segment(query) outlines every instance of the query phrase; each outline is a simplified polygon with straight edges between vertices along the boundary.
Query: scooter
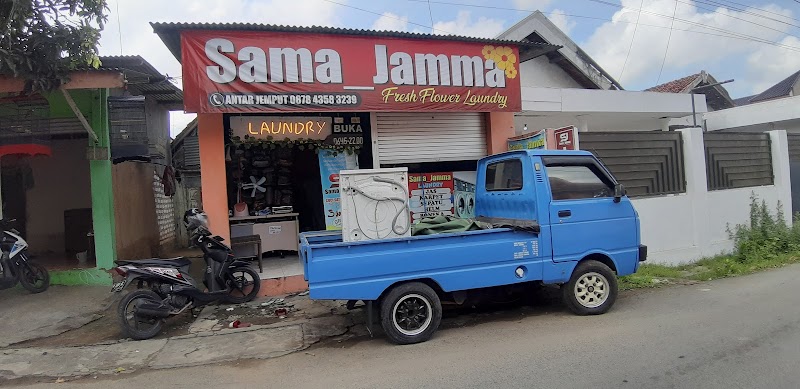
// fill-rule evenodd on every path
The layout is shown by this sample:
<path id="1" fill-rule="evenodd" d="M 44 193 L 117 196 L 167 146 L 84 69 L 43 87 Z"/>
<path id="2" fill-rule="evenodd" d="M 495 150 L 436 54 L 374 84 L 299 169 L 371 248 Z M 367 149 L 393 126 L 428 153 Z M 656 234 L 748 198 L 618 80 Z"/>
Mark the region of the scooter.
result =
<path id="1" fill-rule="evenodd" d="M 194 309 L 216 302 L 239 304 L 253 300 L 259 292 L 261 281 L 258 273 L 249 267 L 249 262 L 235 260 L 231 248 L 224 244 L 221 237 L 212 235 L 208 229 L 206 214 L 199 210 L 191 209 L 184 214 L 184 222 L 193 245 L 201 248 L 206 267 L 203 281 L 206 291 L 199 287 L 189 274 L 190 261 L 184 258 L 139 260 L 135 261 L 118 261 L 114 271 L 125 279 L 112 286 L 112 292 L 120 292 L 134 282 L 137 289 L 124 296 L 118 306 L 118 318 L 122 329 L 131 339 L 140 340 L 152 338 L 160 332 L 166 318 L 180 314 L 188 309 Z"/>
<path id="2" fill-rule="evenodd" d="M 50 284 L 50 277 L 48 271 L 42 265 L 30 262 L 27 253 L 28 244 L 20 235 L 18 231 L 10 226 L 17 220 L 10 220 L 0 219 L 0 228 L 2 231 L 2 236 L 0 239 L 0 289 L 7 289 L 15 286 L 18 282 L 26 289 L 33 293 L 40 293 L 48 289 Z"/>

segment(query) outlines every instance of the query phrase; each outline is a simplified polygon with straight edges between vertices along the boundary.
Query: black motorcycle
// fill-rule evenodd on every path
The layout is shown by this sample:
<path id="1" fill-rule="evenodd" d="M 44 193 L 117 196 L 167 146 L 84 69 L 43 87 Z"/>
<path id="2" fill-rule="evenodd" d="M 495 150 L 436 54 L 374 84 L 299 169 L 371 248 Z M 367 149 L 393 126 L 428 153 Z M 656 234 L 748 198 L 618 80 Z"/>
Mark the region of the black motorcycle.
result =
<path id="1" fill-rule="evenodd" d="M 189 274 L 190 261 L 184 258 L 139 260 L 135 261 L 116 261 L 119 266 L 113 269 L 126 279 L 113 285 L 112 292 L 120 292 L 133 282 L 138 288 L 126 295 L 120 302 L 118 308 L 118 317 L 123 331 L 130 337 L 136 340 L 152 338 L 159 333 L 166 318 L 215 302 L 221 302 L 237 304 L 251 301 L 257 296 L 262 282 L 257 272 L 249 267 L 249 262 L 235 260 L 231 250 L 219 236 L 213 236 L 208 229 L 206 215 L 201 211 L 194 209 L 185 212 L 184 222 L 194 245 L 201 248 L 206 266 L 204 276 L 205 291 L 196 284 Z"/>
<path id="2" fill-rule="evenodd" d="M 26 289 L 33 293 L 39 293 L 45 291 L 50 286 L 50 277 L 48 272 L 42 265 L 30 262 L 27 253 L 28 244 L 20 235 L 20 233 L 11 226 L 16 220 L 3 220 L 0 220 L 0 230 L 2 230 L 2 236 L 0 240 L 0 289 L 7 289 L 15 286 L 18 282 Z"/>

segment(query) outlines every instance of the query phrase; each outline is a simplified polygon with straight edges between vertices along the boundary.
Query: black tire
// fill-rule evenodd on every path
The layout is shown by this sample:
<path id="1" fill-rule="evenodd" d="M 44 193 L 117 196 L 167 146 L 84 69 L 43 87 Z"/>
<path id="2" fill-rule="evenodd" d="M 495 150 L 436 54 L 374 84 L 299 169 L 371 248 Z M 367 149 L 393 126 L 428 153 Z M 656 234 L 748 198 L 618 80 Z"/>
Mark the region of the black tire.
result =
<path id="1" fill-rule="evenodd" d="M 161 330 L 164 320 L 156 318 L 137 318 L 132 311 L 138 301 L 151 301 L 159 303 L 163 300 L 159 295 L 151 290 L 143 289 L 137 289 L 127 294 L 120 302 L 118 306 L 118 318 L 124 334 L 135 340 L 140 340 L 149 339 L 157 335 Z M 144 324 L 141 328 L 138 324 Z"/>
<path id="2" fill-rule="evenodd" d="M 256 298 L 261 286 L 261 282 L 259 274 L 254 270 L 248 267 L 239 267 L 230 270 L 227 276 L 226 282 L 231 290 L 230 294 L 223 301 L 232 304 L 239 304 L 251 301 Z M 248 281 L 247 277 L 251 278 Z"/>
<path id="3" fill-rule="evenodd" d="M 49 273 L 45 267 L 39 264 L 28 262 L 26 257 L 26 262 L 22 264 L 19 280 L 23 287 L 34 294 L 43 292 L 49 288 L 50 284 L 50 277 Z"/>
<path id="4" fill-rule="evenodd" d="M 568 283 L 562 285 L 562 294 L 564 302 L 571 311 L 578 315 L 596 315 L 606 313 L 615 303 L 618 293 L 618 285 L 616 275 L 606 264 L 593 260 L 587 260 L 577 265 Z"/>
<path id="5" fill-rule="evenodd" d="M 394 286 L 380 302 L 381 322 L 382 328 L 391 342 L 402 345 L 419 343 L 429 340 L 440 325 L 442 316 L 442 308 L 440 299 L 436 292 L 426 284 L 414 282 Z"/>

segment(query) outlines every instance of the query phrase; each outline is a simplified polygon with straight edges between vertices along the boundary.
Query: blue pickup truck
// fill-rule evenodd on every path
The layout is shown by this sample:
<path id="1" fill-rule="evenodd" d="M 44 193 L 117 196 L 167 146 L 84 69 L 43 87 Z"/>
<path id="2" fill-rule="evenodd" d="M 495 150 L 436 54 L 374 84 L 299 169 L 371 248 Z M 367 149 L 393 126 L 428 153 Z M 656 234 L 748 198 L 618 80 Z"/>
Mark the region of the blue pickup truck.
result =
<path id="1" fill-rule="evenodd" d="M 373 305 L 388 340 L 398 344 L 411 344 L 428 340 L 441 324 L 442 301 L 463 303 L 477 292 L 532 284 L 559 285 L 567 308 L 579 315 L 603 314 L 611 308 L 618 294 L 617 276 L 632 274 L 646 258 L 646 247 L 640 244 L 640 224 L 638 215 L 623 188 L 604 165 L 589 152 L 527 150 L 508 152 L 483 158 L 478 164 L 476 190 L 476 218 L 493 228 L 474 231 L 344 243 L 340 232 L 304 232 L 300 237 L 300 255 L 312 299 L 349 300 L 349 306 L 360 300 L 366 304 L 369 329 L 373 322 Z"/>

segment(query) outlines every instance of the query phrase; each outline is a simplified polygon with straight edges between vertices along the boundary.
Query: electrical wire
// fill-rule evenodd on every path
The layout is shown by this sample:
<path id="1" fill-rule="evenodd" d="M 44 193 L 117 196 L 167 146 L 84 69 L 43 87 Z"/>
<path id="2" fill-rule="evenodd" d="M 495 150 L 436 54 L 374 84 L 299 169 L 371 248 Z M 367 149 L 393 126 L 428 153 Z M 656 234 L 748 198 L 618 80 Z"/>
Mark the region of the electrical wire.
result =
<path id="1" fill-rule="evenodd" d="M 795 27 L 800 29 L 800 26 L 792 23 L 777 19 L 750 11 L 748 9 L 760 10 L 764 12 L 770 12 L 756 8 L 744 5 L 744 9 L 731 6 L 727 4 L 712 0 L 694 0 L 698 3 L 716 6 L 723 8 L 758 17 L 768 20 L 773 21 Z M 799 21 L 793 18 L 784 16 L 777 13 L 772 13 L 792 20 Z"/>
<path id="2" fill-rule="evenodd" d="M 786 33 L 785 31 L 771 27 L 758 23 L 739 17 L 720 12 L 711 8 L 702 7 L 693 3 L 677 0 L 678 2 L 689 5 L 693 5 L 699 9 L 704 10 L 730 18 L 746 22 L 763 28 L 782 33 Z M 701 0 L 695 0 L 696 3 L 705 4 L 709 4 L 708 2 L 704 2 Z M 738 10 L 736 11 L 743 13 L 747 13 L 747 10 Z M 794 27 L 800 27 L 796 25 L 792 24 L 786 23 Z M 722 8 L 728 9 L 730 8 L 722 6 Z M 797 35 L 790 34 L 789 35 L 795 36 Z M 709 5 L 715 5 L 714 3 Z"/>
<path id="3" fill-rule="evenodd" d="M 657 80 L 656 85 L 660 85 L 660 81 L 663 71 L 671 41 L 672 29 L 672 28 L 674 24 L 674 17 L 676 14 L 678 2 L 676 0 L 675 2 L 675 6 L 673 12 L 673 19 L 671 24 L 664 56 L 662 62 Z"/>
<path id="4" fill-rule="evenodd" d="M 687 19 L 675 18 L 675 20 L 700 27 L 732 34 L 744 36 L 778 45 L 785 46 L 796 49 L 800 49 L 800 47 L 796 47 L 784 45 L 777 42 L 772 42 L 766 39 L 733 32 L 728 30 L 712 27 L 699 23 L 693 22 Z M 628 7 L 602 0 L 586 0 L 593 2 L 606 5 L 617 8 L 642 12 L 651 15 L 667 18 L 671 18 L 670 16 L 650 11 L 645 11 L 641 9 L 636 9 Z M 780 30 L 775 30 L 784 33 L 786 33 Z"/>
<path id="5" fill-rule="evenodd" d="M 431 5 L 430 0 L 428 0 L 427 5 L 428 3 L 428 8 L 430 20 L 431 26 L 431 31 L 433 34 L 434 30 L 434 21 L 433 19 Z"/>
<path id="6" fill-rule="evenodd" d="M 116 10 L 118 26 L 118 31 L 120 46 L 120 55 L 123 55 L 124 50 L 123 49 L 123 39 L 121 29 L 121 22 L 119 8 L 119 4 L 120 0 L 116 0 Z"/>
<path id="7" fill-rule="evenodd" d="M 757 10 L 765 13 L 774 15 L 782 17 L 790 20 L 799 21 L 800 23 L 800 19 L 798 19 L 784 15 L 783 15 L 779 13 L 767 10 L 762 8 L 754 7 L 751 5 L 744 4 L 729 0 L 720 0 L 720 1 L 744 7 L 748 7 L 751 9 Z"/>
<path id="8" fill-rule="evenodd" d="M 620 75 L 618 79 L 621 84 L 625 70 L 632 48 L 638 28 L 639 24 L 639 20 L 643 9 L 643 0 L 641 0 L 640 5 L 639 11 L 637 17 L 634 27 L 632 38 L 629 47 Z"/>
<path id="9" fill-rule="evenodd" d="M 347 4 L 341 3 L 331 0 L 324 0 L 324 1 L 341 6 L 350 8 L 358 10 L 364 12 L 376 15 L 383 17 L 387 17 L 412 24 L 420 27 L 429 28 L 433 31 L 438 31 L 445 34 L 451 35 L 455 35 L 453 33 L 439 29 L 435 29 L 433 25 L 427 26 L 423 24 L 413 22 L 409 20 L 397 17 L 392 16 L 384 13 L 381 13 L 365 9 Z"/>
<path id="10" fill-rule="evenodd" d="M 692 33 L 696 34 L 721 37 L 765 44 L 794 51 L 800 51 L 800 47 L 787 45 L 765 39 L 705 25 L 688 20 L 679 18 L 675 18 L 675 20 L 689 25 L 714 31 L 721 32 L 721 34 L 717 34 L 705 31 L 699 31 L 687 29 L 673 28 L 672 30 Z M 431 3 L 458 6 L 489 9 L 504 10 L 522 12 L 535 12 L 535 10 L 471 4 L 467 4 L 441 1 L 431 1 Z M 564 16 L 617 23 L 634 24 L 634 22 L 582 15 L 570 14 L 563 14 Z M 640 26 L 645 26 L 665 29 L 670 28 L 665 26 L 639 23 Z M 673 18 L 670 16 L 648 11 L 642 11 L 645 13 L 660 17 Z M 407 0 L 414 2 L 424 2 L 427 0 Z M 638 9 L 625 7 L 623 8 L 638 11 Z"/>

